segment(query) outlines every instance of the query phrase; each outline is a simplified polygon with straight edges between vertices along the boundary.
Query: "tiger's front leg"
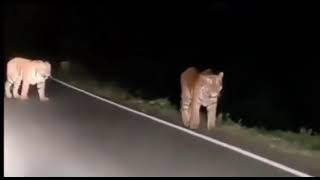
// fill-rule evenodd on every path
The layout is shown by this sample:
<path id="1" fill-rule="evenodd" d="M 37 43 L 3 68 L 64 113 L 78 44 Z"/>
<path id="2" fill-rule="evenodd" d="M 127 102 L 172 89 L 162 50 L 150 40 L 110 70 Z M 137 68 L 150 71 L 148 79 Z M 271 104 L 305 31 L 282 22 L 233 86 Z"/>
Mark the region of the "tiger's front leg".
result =
<path id="1" fill-rule="evenodd" d="M 209 130 L 215 127 L 216 125 L 216 117 L 217 103 L 213 103 L 215 104 L 212 104 L 208 106 L 207 107 L 207 129 L 209 129 Z"/>
<path id="2" fill-rule="evenodd" d="M 201 105 L 200 102 L 198 102 L 196 98 L 193 101 L 192 99 L 191 108 L 191 112 L 190 127 L 191 129 L 195 129 L 199 128 L 200 122 L 200 109 Z"/>
<path id="3" fill-rule="evenodd" d="M 23 81 L 22 88 L 22 90 L 20 98 L 22 100 L 27 100 L 28 99 L 28 95 L 29 87 L 30 83 L 27 81 Z"/>
<path id="4" fill-rule="evenodd" d="M 181 108 L 180 110 L 184 126 L 189 127 L 190 123 L 190 106 L 191 102 L 190 98 L 183 98 L 181 101 Z"/>
<path id="5" fill-rule="evenodd" d="M 39 97 L 41 101 L 49 101 L 49 98 L 45 96 L 45 82 L 40 82 L 42 83 L 38 83 L 37 86 Z"/>

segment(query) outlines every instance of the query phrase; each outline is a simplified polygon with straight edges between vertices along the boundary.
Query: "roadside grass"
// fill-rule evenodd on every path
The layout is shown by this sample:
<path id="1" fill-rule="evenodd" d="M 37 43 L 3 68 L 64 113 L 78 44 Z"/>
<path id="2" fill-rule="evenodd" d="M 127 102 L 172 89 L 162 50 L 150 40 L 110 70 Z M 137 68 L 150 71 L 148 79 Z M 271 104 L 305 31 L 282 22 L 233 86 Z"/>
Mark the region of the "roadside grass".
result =
<path id="1" fill-rule="evenodd" d="M 230 118 L 230 114 L 226 113 L 226 114 L 218 114 L 218 120 L 220 127 L 231 133 L 236 134 L 240 134 L 245 136 L 265 138 L 269 142 L 268 147 L 278 149 L 284 152 L 293 153 L 297 153 L 305 155 L 311 155 L 316 152 L 316 153 L 320 154 L 320 135 L 318 134 L 312 135 L 312 130 L 308 130 L 304 128 L 301 128 L 299 133 L 289 131 L 277 130 L 267 130 L 260 128 L 255 127 L 251 128 L 243 126 L 240 119 L 238 122 L 236 122 Z"/>

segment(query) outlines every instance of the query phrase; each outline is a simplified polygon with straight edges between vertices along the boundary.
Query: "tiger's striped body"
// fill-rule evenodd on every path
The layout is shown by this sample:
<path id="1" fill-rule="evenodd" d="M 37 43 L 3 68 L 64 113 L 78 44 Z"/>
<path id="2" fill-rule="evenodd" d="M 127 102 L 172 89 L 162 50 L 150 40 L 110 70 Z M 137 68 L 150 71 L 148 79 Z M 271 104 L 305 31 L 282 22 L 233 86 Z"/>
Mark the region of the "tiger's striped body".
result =
<path id="1" fill-rule="evenodd" d="M 190 67 L 184 71 L 181 75 L 180 79 L 181 87 L 181 108 L 180 110 L 183 122 L 186 127 L 190 127 L 192 129 L 197 129 L 200 124 L 200 107 L 203 106 L 207 108 L 207 128 L 210 129 L 215 127 L 216 116 L 216 112 L 218 101 L 219 96 L 223 86 L 222 82 L 223 76 L 223 72 L 221 72 L 217 75 L 212 73 L 210 69 L 200 72 L 194 67 Z"/>
<path id="2" fill-rule="evenodd" d="M 10 60 L 7 64 L 7 79 L 5 83 L 5 92 L 7 98 L 12 98 L 12 96 L 15 98 L 19 98 L 22 100 L 28 99 L 28 93 L 30 85 L 37 85 L 38 91 L 39 96 L 41 101 L 47 101 L 50 99 L 45 96 L 45 83 L 49 76 L 51 76 L 51 65 L 47 62 L 40 60 L 33 60 L 17 57 Z M 18 89 L 22 82 L 22 88 L 21 95 L 18 94 Z M 11 88 L 13 85 L 13 94 L 11 94 Z"/>

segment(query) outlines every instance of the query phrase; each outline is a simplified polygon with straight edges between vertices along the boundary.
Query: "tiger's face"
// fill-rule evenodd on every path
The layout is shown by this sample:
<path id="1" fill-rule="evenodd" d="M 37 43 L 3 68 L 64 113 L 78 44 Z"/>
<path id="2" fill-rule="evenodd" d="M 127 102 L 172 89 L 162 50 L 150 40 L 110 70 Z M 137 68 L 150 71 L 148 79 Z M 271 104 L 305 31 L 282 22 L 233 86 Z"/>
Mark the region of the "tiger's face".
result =
<path id="1" fill-rule="evenodd" d="M 51 75 L 51 67 L 50 63 L 42 61 L 38 61 L 37 64 L 36 72 L 38 77 L 40 78 L 38 79 L 42 79 L 44 80 L 48 79 Z"/>
<path id="2" fill-rule="evenodd" d="M 205 100 L 209 101 L 210 102 L 217 102 L 221 92 L 223 88 L 223 77 L 224 73 L 222 72 L 221 72 L 217 75 L 213 74 L 207 75 L 203 75 L 202 78 L 204 79 L 205 83 L 205 84 L 202 88 L 202 90 L 201 90 Z"/>

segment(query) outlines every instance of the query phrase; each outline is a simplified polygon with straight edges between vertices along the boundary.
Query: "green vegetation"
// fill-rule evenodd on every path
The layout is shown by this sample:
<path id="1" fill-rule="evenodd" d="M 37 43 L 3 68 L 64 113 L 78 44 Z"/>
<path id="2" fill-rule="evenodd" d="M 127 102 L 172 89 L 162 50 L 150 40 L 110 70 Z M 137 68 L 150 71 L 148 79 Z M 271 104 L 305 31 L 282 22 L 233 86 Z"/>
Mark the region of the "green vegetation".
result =
<path id="1" fill-rule="evenodd" d="M 313 152 L 317 151 L 320 152 L 320 134 L 312 135 L 312 130 L 308 130 L 301 128 L 300 132 L 296 133 L 288 131 L 275 130 L 271 131 L 260 128 L 249 128 L 241 125 L 241 120 L 236 123 L 231 119 L 229 114 L 218 114 L 218 120 L 221 128 L 223 128 L 233 133 L 246 135 L 251 136 L 263 137 L 269 140 L 269 146 L 272 148 L 277 148 L 283 151 L 295 153 L 296 152 L 301 153 L 305 155 L 309 155 Z"/>

